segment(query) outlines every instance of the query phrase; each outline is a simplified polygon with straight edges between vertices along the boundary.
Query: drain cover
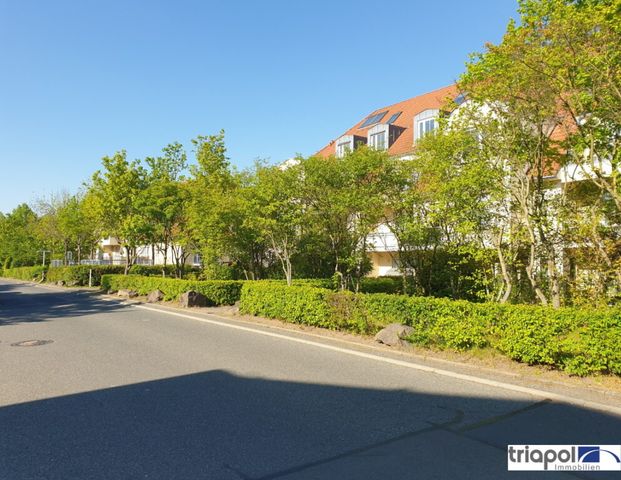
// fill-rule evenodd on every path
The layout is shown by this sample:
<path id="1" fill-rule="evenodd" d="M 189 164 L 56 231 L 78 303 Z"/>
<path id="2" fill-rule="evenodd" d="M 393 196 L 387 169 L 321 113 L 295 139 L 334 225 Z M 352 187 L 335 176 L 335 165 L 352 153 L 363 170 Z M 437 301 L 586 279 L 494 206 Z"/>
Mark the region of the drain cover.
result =
<path id="1" fill-rule="evenodd" d="M 45 345 L 51 343 L 53 343 L 53 340 L 25 340 L 27 341 L 15 342 L 17 343 L 12 343 L 11 346 L 22 347 L 31 347 Z"/>

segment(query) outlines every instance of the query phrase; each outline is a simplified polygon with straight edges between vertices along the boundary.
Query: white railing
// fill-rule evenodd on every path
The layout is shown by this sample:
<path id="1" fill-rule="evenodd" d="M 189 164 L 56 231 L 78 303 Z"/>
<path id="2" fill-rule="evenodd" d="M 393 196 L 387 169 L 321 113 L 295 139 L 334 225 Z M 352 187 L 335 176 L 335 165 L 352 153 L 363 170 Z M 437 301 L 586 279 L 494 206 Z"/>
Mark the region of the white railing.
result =
<path id="1" fill-rule="evenodd" d="M 116 256 L 111 259 L 85 259 L 80 262 L 83 265 L 126 265 L 126 257 Z M 143 265 L 151 265 L 153 264 L 150 258 L 138 257 L 134 262 L 134 264 Z"/>
<path id="2" fill-rule="evenodd" d="M 372 234 L 368 236 L 367 241 L 370 251 L 383 252 L 395 252 L 399 250 L 397 240 L 394 234 L 387 232 L 378 232 Z"/>

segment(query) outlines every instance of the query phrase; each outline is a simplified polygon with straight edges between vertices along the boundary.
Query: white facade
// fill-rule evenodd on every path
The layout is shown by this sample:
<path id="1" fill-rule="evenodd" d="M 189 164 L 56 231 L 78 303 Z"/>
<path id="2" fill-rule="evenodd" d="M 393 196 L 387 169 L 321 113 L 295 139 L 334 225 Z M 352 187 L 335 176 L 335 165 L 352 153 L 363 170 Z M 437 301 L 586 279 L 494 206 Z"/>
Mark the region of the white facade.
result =
<path id="1" fill-rule="evenodd" d="M 92 259 L 81 261 L 85 264 L 104 264 L 123 265 L 127 262 L 125 252 L 117 238 L 113 237 L 109 237 L 101 240 L 94 256 Z M 174 250 L 180 247 L 170 246 L 165 249 L 163 244 L 156 244 L 154 245 L 142 245 L 137 247 L 135 263 L 141 265 L 169 265 L 174 264 Z M 201 266 L 201 259 L 199 254 L 192 252 L 188 256 L 185 262 L 186 265 L 197 266 Z"/>

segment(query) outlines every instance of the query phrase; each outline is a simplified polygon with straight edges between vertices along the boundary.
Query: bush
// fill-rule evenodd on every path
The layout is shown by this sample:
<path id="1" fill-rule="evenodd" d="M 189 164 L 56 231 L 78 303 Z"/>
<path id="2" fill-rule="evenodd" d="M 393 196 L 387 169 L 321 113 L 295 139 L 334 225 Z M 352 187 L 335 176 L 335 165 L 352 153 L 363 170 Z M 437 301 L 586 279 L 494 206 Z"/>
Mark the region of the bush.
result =
<path id="1" fill-rule="evenodd" d="M 376 293 L 399 294 L 407 293 L 403 291 L 403 279 L 400 277 L 381 277 L 373 278 L 371 277 L 361 278 L 359 288 L 361 293 Z"/>
<path id="2" fill-rule="evenodd" d="M 163 292 L 165 300 L 175 300 L 181 294 L 191 290 L 197 291 L 206 297 L 209 305 L 232 305 L 240 299 L 240 293 L 243 281 L 212 280 L 204 281 L 184 280 L 168 278 L 131 275 L 103 275 L 101 283 L 102 288 L 106 290 L 114 290 L 127 289 L 134 290 L 141 295 L 146 295 L 157 288 Z"/>
<path id="3" fill-rule="evenodd" d="M 92 271 L 92 286 L 99 286 L 101 283 L 101 276 L 107 274 L 120 274 L 125 272 L 125 265 L 75 265 L 73 266 L 50 267 L 47 274 L 46 279 L 49 282 L 55 283 L 59 281 L 63 281 L 70 286 L 87 286 L 89 283 L 89 271 Z M 139 265 L 133 265 L 129 271 L 129 275 L 154 276 L 161 276 L 163 268 L 167 276 L 173 276 L 175 272 L 174 266 L 167 265 L 166 267 L 161 266 Z M 187 272 L 191 272 L 190 267 Z"/>
<path id="4" fill-rule="evenodd" d="M 491 348 L 517 361 L 552 366 L 573 374 L 611 373 L 621 375 L 621 308 L 586 309 L 572 308 L 555 309 L 548 307 L 524 305 L 505 305 L 426 297 L 414 297 L 390 294 L 354 294 L 350 292 L 338 292 L 305 286 L 287 286 L 279 282 L 246 282 L 242 290 L 240 310 L 245 313 L 279 319 L 292 322 L 370 334 L 374 334 L 389 323 L 399 323 L 411 326 L 416 330 L 409 340 L 420 345 L 462 351 L 475 348 Z"/>
<path id="5" fill-rule="evenodd" d="M 167 277 L 174 276 L 175 272 L 175 267 L 170 265 L 162 266 L 164 265 L 132 265 L 130 268 L 128 273 L 132 275 L 151 276 L 162 276 L 162 271 L 164 271 Z"/>
<path id="6" fill-rule="evenodd" d="M 33 266 L 29 267 L 6 268 L 2 270 L 2 276 L 4 277 L 17 279 L 29 281 L 38 281 L 42 280 L 42 278 L 46 271 L 46 267 L 40 266 Z"/>
<path id="7" fill-rule="evenodd" d="M 331 322 L 329 307 L 327 301 L 330 291 L 323 289 L 306 286 L 288 286 L 284 283 L 264 281 L 249 281 L 244 284 L 241 294 L 240 311 L 244 313 L 289 321 L 295 323 L 334 328 Z"/>
<path id="8" fill-rule="evenodd" d="M 89 271 L 92 271 L 92 286 L 100 286 L 102 274 L 116 274 L 124 272 L 125 267 L 120 265 L 76 265 L 74 266 L 50 267 L 47 274 L 46 279 L 48 282 L 55 283 L 59 281 L 63 281 L 69 286 L 89 286 Z"/>
<path id="9" fill-rule="evenodd" d="M 147 276 L 162 276 L 162 271 L 164 271 L 166 277 L 174 277 L 176 274 L 176 267 L 170 264 L 165 266 L 161 265 L 132 265 L 129 270 L 129 274 Z M 189 266 L 188 264 L 182 267 L 182 275 L 184 276 L 191 274 L 196 274 L 201 270 L 198 268 Z"/>

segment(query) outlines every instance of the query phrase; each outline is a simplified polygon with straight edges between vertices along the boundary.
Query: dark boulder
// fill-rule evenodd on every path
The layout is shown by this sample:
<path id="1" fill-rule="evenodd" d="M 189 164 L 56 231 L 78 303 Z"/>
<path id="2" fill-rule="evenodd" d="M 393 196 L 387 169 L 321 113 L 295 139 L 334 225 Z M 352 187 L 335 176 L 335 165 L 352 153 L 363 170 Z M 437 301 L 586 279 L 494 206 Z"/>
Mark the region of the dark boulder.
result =
<path id="1" fill-rule="evenodd" d="M 156 303 L 163 300 L 164 296 L 163 292 L 158 289 L 154 290 L 155 291 L 150 292 L 147 298 L 147 302 L 150 303 Z"/>
<path id="2" fill-rule="evenodd" d="M 203 307 L 207 306 L 208 302 L 206 297 L 200 293 L 195 291 L 189 291 L 184 293 L 179 296 L 179 300 L 180 306 L 184 308 L 197 307 Z"/>

